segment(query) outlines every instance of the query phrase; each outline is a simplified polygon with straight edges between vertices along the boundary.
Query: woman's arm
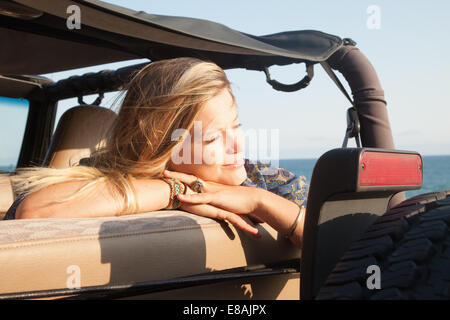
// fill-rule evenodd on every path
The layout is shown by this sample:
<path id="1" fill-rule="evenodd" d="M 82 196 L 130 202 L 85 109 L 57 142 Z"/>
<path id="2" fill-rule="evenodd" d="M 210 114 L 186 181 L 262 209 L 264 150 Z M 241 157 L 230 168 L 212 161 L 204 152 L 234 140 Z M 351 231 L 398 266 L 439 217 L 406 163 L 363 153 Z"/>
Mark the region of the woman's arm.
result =
<path id="1" fill-rule="evenodd" d="M 111 187 L 108 183 L 103 181 L 96 184 L 93 190 L 65 202 L 55 202 L 54 200 L 62 199 L 71 195 L 91 181 L 68 181 L 46 187 L 27 196 L 18 206 L 16 210 L 16 219 L 37 218 L 59 218 L 82 217 L 93 217 L 114 216 L 120 213 L 123 207 L 124 201 L 123 197 L 114 196 Z M 136 213 L 160 210 L 168 206 L 170 194 L 170 186 L 165 182 L 158 179 L 136 179 L 132 181 L 135 190 L 138 209 Z"/>
<path id="2" fill-rule="evenodd" d="M 182 202 L 181 209 L 198 215 L 226 220 L 233 224 L 237 227 L 254 235 L 258 235 L 258 229 L 246 220 L 242 220 L 246 215 L 250 214 L 267 223 L 281 234 L 286 236 L 290 235 L 289 238 L 295 245 L 301 248 L 302 242 L 303 228 L 305 216 L 305 207 L 299 205 L 305 202 L 295 188 L 295 196 L 294 200 L 288 199 L 289 194 L 282 196 L 271 191 L 262 188 L 243 186 L 234 186 L 224 185 L 209 181 L 203 181 L 204 185 L 204 193 L 192 193 L 184 195 L 180 194 L 176 197 Z M 164 176 L 177 179 L 191 186 L 198 178 L 189 174 L 165 170 Z M 295 224 L 296 226 L 291 236 L 290 233 Z M 288 189 L 293 186 L 287 186 Z M 300 220 L 296 223 L 298 217 Z"/>
<path id="3" fill-rule="evenodd" d="M 304 207 L 301 207 L 294 202 L 264 189 L 244 186 L 232 186 L 216 192 L 195 193 L 186 195 L 178 194 L 178 199 L 183 202 L 182 206 L 186 211 L 200 215 L 215 218 L 227 220 L 240 228 L 255 235 L 255 230 L 247 225 L 235 219 L 243 215 L 252 214 L 267 223 L 272 227 L 283 235 L 289 235 L 291 229 L 297 220 L 299 210 L 302 210 L 301 221 L 299 221 L 294 233 L 290 236 L 290 240 L 301 249 L 303 230 L 304 212 Z M 201 206 L 209 205 L 208 210 L 203 210 Z"/>
<path id="4" fill-rule="evenodd" d="M 295 224 L 298 218 L 300 218 L 293 233 L 289 238 L 295 245 L 301 249 L 303 232 L 304 221 L 306 210 L 303 206 L 300 207 L 295 203 L 271 192 L 263 189 L 259 188 L 255 190 L 260 194 L 258 198 L 258 209 L 254 212 L 257 216 L 267 223 L 281 234 L 286 236 L 290 234 L 291 229 Z M 300 210 L 300 216 L 299 217 L 299 209 Z"/>

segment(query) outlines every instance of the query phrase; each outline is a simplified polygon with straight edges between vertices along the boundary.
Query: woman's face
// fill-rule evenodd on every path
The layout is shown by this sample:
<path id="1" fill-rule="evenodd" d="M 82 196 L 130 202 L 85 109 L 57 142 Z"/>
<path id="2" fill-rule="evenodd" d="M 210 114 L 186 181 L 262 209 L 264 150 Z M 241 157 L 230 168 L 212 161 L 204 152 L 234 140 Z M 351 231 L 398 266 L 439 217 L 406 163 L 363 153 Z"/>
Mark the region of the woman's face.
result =
<path id="1" fill-rule="evenodd" d="M 248 177 L 244 165 L 244 137 L 238 121 L 238 114 L 232 97 L 228 89 L 224 89 L 206 103 L 194 122 L 193 128 L 181 146 L 181 150 L 175 151 L 169 164 L 169 170 L 187 173 L 194 175 L 204 180 L 216 182 L 229 185 L 239 185 Z"/>

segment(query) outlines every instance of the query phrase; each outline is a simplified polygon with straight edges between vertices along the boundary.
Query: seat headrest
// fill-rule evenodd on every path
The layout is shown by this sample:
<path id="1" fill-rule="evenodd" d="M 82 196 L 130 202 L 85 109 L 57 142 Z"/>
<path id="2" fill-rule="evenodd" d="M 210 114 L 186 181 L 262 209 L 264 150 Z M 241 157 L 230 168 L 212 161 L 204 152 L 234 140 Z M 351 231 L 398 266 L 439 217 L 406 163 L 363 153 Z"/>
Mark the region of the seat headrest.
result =
<path id="1" fill-rule="evenodd" d="M 106 137 L 111 126 L 117 115 L 111 110 L 103 107 L 87 105 L 80 105 L 67 110 L 61 117 L 51 140 L 50 145 L 43 162 L 42 166 L 53 168 L 65 168 L 77 165 L 82 158 L 89 157 L 91 153 L 104 145 L 106 141 Z"/>

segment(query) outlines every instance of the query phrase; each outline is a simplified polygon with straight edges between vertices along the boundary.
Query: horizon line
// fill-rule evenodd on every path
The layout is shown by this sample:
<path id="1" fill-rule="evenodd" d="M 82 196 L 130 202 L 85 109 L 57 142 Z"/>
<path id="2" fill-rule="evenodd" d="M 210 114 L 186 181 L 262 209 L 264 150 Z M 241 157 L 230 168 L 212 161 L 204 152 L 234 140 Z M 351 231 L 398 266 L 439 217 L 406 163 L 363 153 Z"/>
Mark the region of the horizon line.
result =
<path id="1" fill-rule="evenodd" d="M 277 160 L 316 160 L 320 157 L 307 157 L 303 158 L 295 157 L 290 157 L 286 158 L 280 158 Z M 423 155 L 421 154 L 422 157 L 433 157 L 446 156 L 450 156 L 450 154 L 427 154 Z M 12 164 L 6 165 L 0 165 L 0 167 L 10 167 L 15 165 L 11 163 Z M 272 161 L 277 159 L 259 159 L 257 160 L 268 161 Z"/>

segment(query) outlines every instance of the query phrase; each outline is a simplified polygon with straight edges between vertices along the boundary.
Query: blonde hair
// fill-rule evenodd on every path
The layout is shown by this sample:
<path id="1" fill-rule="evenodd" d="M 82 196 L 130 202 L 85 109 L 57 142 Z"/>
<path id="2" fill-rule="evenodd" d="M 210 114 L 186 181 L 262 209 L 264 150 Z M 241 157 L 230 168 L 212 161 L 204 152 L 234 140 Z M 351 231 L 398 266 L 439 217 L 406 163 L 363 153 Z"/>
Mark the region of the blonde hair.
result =
<path id="1" fill-rule="evenodd" d="M 172 141 L 171 136 L 173 131 L 180 128 L 190 130 L 197 115 L 205 103 L 226 87 L 231 93 L 230 84 L 223 70 L 215 64 L 192 58 L 178 58 L 151 63 L 136 73 L 128 85 L 126 94 L 117 117 L 113 123 L 105 146 L 93 153 L 90 157 L 89 165 L 80 165 L 63 169 L 58 169 L 39 167 L 17 168 L 11 179 L 16 193 L 27 195 L 50 185 L 72 180 L 85 180 L 90 182 L 70 196 L 56 202 L 68 201 L 92 189 L 101 181 L 106 181 L 113 191 L 122 196 L 124 202 L 121 214 L 128 214 L 136 212 L 137 206 L 132 180 L 142 178 L 160 178 L 167 167 L 173 150 L 183 142 L 183 137 L 177 141 Z"/>

